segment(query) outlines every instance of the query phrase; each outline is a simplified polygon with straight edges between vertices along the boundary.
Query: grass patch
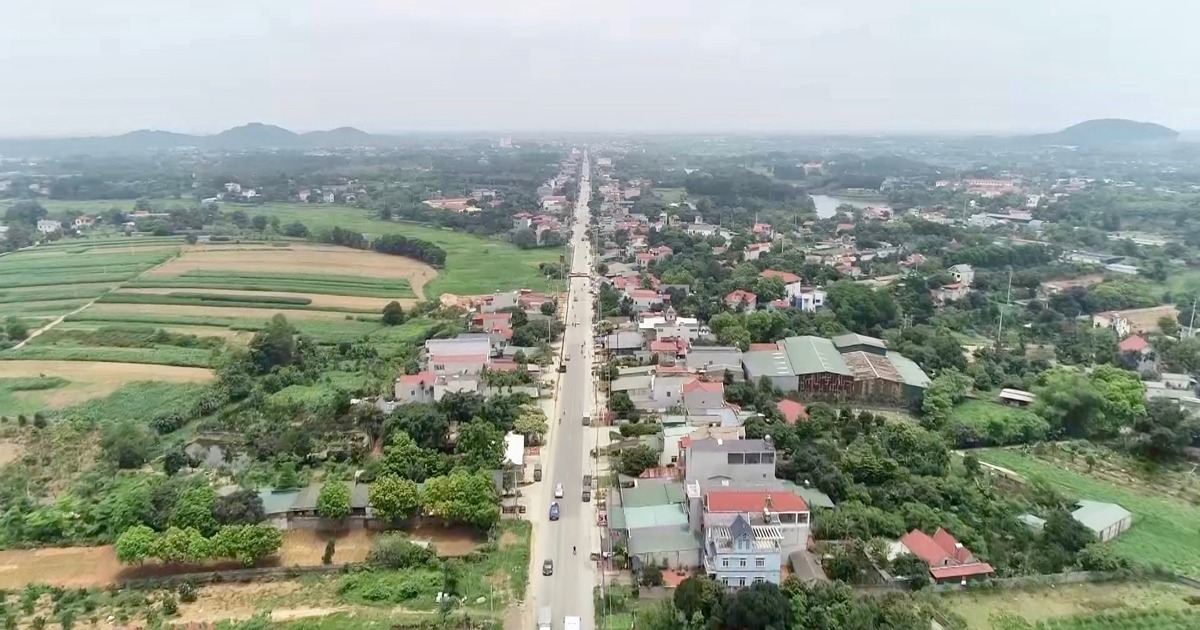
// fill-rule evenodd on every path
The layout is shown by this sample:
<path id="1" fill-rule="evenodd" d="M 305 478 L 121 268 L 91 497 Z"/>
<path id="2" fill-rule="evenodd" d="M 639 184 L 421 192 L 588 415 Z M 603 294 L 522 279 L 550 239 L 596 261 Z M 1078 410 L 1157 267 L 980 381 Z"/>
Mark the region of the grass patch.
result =
<path id="1" fill-rule="evenodd" d="M 204 326 L 239 331 L 256 332 L 265 328 L 268 322 L 264 320 L 234 317 L 145 314 L 99 313 L 88 309 L 67 318 L 67 322 L 92 323 L 152 324 L 166 326 Z M 323 344 L 357 341 L 384 328 L 376 316 L 363 316 L 367 321 L 349 315 L 343 320 L 317 320 L 289 319 L 290 324 L 303 334 Z"/>
<path id="2" fill-rule="evenodd" d="M 989 630 L 995 628 L 1075 627 L 1086 628 L 1104 626 L 1092 625 L 1095 615 L 1111 615 L 1121 613 L 1146 614 L 1187 611 L 1191 606 L 1186 599 L 1200 592 L 1180 585 L 1160 582 L 1107 583 L 1062 585 L 1051 588 L 972 590 L 942 594 L 939 598 L 943 607 L 963 618 L 969 630 Z M 1045 626 L 1033 625 L 1040 624 L 1079 623 L 1083 625 Z"/>
<path id="3" fill-rule="evenodd" d="M 1131 484 L 1122 485 L 1084 473 L 1065 469 L 1035 456 L 1015 450 L 987 450 L 977 452 L 980 460 L 1015 471 L 1032 482 L 1042 482 L 1074 499 L 1087 499 L 1117 503 L 1133 514 L 1132 528 L 1110 543 L 1116 552 L 1136 564 L 1158 565 L 1192 577 L 1200 576 L 1200 537 L 1197 533 L 1197 525 L 1200 521 L 1200 507 L 1155 494 L 1146 484 Z"/>
<path id="4" fill-rule="evenodd" d="M 214 359 L 213 350 L 198 348 L 183 348 L 171 346 L 164 346 L 148 348 L 93 347 L 62 345 L 28 345 L 23 348 L 5 351 L 0 358 L 11 359 L 40 360 L 90 361 L 152 364 L 186 367 L 213 367 Z"/>
<path id="5" fill-rule="evenodd" d="M 42 286 L 16 290 L 0 291 L 0 304 L 17 303 L 36 301 L 72 300 L 98 297 L 116 285 L 101 283 L 99 284 L 90 284 L 63 286 Z"/>
<path id="6" fill-rule="evenodd" d="M 11 392 L 28 391 L 39 391 L 59 388 L 69 384 L 68 380 L 58 377 L 51 377 L 40 376 L 36 377 L 0 378 L 0 389 L 4 389 Z"/>
<path id="7" fill-rule="evenodd" d="M 46 391 L 63 387 L 71 383 L 65 379 L 54 377 L 18 377 L 16 378 L 0 378 L 0 414 L 5 416 L 32 415 L 47 408 L 44 402 L 35 392 Z"/>
<path id="8" fill-rule="evenodd" d="M 1026 443 L 1043 439 L 1049 429 L 1048 423 L 1031 411 L 984 400 L 969 400 L 952 409 L 947 431 L 953 442 L 968 434 L 974 436 L 974 440 L 962 439 L 959 446 L 1001 446 L 1019 443 Z"/>
<path id="9" fill-rule="evenodd" d="M 359 276 L 270 273 L 253 273 L 199 270 L 193 270 L 172 278 L 147 278 L 128 283 L 128 288 L 178 288 L 223 289 L 249 291 L 290 292 L 363 297 L 392 298 L 412 298 L 416 296 L 407 280 L 364 277 Z"/>
<path id="10" fill-rule="evenodd" d="M 128 418 L 147 422 L 156 416 L 177 413 L 187 418 L 207 389 L 207 385 L 195 383 L 170 383 L 154 381 L 142 381 L 127 384 L 108 396 L 64 409 L 61 415 L 80 419 L 98 424 Z"/>
<path id="11" fill-rule="evenodd" d="M 673 203 L 681 203 L 687 196 L 685 188 L 656 188 L 652 192 L 664 201 L 663 202 L 668 204 Z"/>
<path id="12" fill-rule="evenodd" d="M 270 203 L 253 206 L 254 213 L 278 217 L 283 224 L 299 220 L 316 233 L 336 226 L 359 231 L 371 237 L 394 233 L 427 240 L 440 246 L 447 251 L 446 266 L 425 288 L 426 298 L 433 298 L 443 293 L 470 295 L 522 288 L 547 291 L 552 285 L 537 269 L 539 263 L 557 261 L 559 256 L 565 254 L 565 248 L 522 250 L 503 240 L 481 238 L 461 232 L 415 224 L 380 220 L 364 210 L 345 206 L 323 205 L 316 207 L 305 204 Z"/>

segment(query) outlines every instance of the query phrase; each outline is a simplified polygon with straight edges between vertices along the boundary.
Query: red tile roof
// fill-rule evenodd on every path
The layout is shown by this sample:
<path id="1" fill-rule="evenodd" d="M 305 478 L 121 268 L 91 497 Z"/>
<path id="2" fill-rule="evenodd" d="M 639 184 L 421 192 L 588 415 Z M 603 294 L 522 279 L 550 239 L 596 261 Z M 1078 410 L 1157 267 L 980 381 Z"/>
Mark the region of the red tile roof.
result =
<path id="1" fill-rule="evenodd" d="M 753 227 L 753 232 L 758 233 L 772 230 L 771 229 L 771 225 L 767 223 L 756 223 Z"/>
<path id="2" fill-rule="evenodd" d="M 777 512 L 807 512 L 809 508 L 802 498 L 790 492 L 780 491 L 769 492 L 765 491 L 711 491 L 706 494 L 707 502 L 706 511 L 716 513 L 747 513 L 760 512 L 769 505 L 769 510 Z"/>
<path id="3" fill-rule="evenodd" d="M 399 382 L 403 385 L 422 385 L 431 384 L 437 379 L 436 375 L 430 372 L 423 372 L 418 374 L 406 375 L 401 375 L 399 378 Z"/>
<path id="4" fill-rule="evenodd" d="M 1119 350 L 1122 352 L 1140 352 L 1146 350 L 1149 346 L 1148 342 L 1140 335 L 1133 335 L 1121 341 L 1118 345 Z"/>
<path id="5" fill-rule="evenodd" d="M 634 289 L 628 292 L 631 298 L 652 298 L 659 297 L 659 295 L 656 291 L 649 289 Z"/>
<path id="6" fill-rule="evenodd" d="M 930 572 L 935 580 L 941 580 L 974 576 L 981 575 L 989 575 L 995 572 L 990 564 L 982 562 L 966 564 L 958 565 L 954 565 L 943 567 L 931 568 Z"/>
<path id="7" fill-rule="evenodd" d="M 773 351 L 778 350 L 777 344 L 773 343 L 751 343 L 749 347 L 749 351 Z"/>
<path id="8" fill-rule="evenodd" d="M 783 399 L 777 403 L 777 408 L 789 424 L 795 424 L 799 419 L 808 420 L 807 408 L 801 403 L 787 399 Z"/>
<path id="9" fill-rule="evenodd" d="M 743 302 L 750 303 L 757 301 L 757 296 L 753 293 L 738 289 L 728 294 L 725 298 L 725 303 L 735 305 Z"/>
<path id="10" fill-rule="evenodd" d="M 931 538 L 916 528 L 900 539 L 901 544 L 930 567 L 931 574 L 937 580 L 950 579 L 978 575 L 992 574 L 995 570 L 987 563 L 976 560 L 969 550 L 963 546 L 946 530 L 939 528 Z"/>
<path id="11" fill-rule="evenodd" d="M 702 391 L 712 393 L 724 393 L 724 387 L 723 382 L 712 382 L 696 379 L 684 384 L 681 390 L 684 394 L 695 391 Z"/>
<path id="12" fill-rule="evenodd" d="M 782 279 L 786 283 L 790 284 L 801 280 L 801 277 L 795 274 L 783 271 L 769 269 L 761 272 L 759 276 L 766 277 L 776 277 Z"/>

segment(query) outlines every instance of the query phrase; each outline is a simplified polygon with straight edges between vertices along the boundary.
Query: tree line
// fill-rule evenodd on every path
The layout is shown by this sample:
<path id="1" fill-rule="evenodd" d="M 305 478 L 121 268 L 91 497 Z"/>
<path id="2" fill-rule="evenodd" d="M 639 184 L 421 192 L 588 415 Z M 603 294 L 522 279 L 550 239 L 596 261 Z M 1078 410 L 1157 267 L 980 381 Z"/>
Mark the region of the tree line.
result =
<path id="1" fill-rule="evenodd" d="M 333 244 L 363 250 L 372 249 L 376 252 L 412 258 L 436 267 L 444 267 L 447 253 L 436 244 L 422 239 L 396 234 L 385 234 L 371 241 L 362 233 L 336 226 L 317 235 L 316 240 L 319 242 Z"/>
<path id="2" fill-rule="evenodd" d="M 206 536 L 198 529 L 193 527 L 185 528 L 173 527 L 163 532 L 157 532 L 145 525 L 134 526 L 124 531 L 116 540 L 115 552 L 119 561 L 126 564 L 139 564 L 148 559 L 155 559 L 165 564 L 198 564 L 215 560 L 235 560 L 246 566 L 251 566 L 257 561 L 275 554 L 282 546 L 283 536 L 281 531 L 268 524 L 222 526 L 211 536 Z"/>

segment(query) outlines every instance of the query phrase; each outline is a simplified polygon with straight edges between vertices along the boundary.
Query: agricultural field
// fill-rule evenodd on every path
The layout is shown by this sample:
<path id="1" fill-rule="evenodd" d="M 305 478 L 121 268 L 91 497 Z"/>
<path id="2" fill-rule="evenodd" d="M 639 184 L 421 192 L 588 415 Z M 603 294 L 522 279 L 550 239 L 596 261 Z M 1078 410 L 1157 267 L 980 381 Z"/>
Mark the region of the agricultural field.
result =
<path id="1" fill-rule="evenodd" d="M 1071 498 L 1114 502 L 1133 513 L 1132 528 L 1110 543 L 1115 551 L 1135 564 L 1157 565 L 1191 577 L 1200 576 L 1200 539 L 1196 529 L 1200 519 L 1200 508 L 1195 499 L 1196 481 L 1189 476 L 1166 472 L 1151 476 L 1137 471 L 1124 460 L 1099 455 L 1090 466 L 1082 456 L 1074 457 L 1053 449 L 1046 449 L 1040 454 L 1018 450 L 990 450 L 975 451 L 982 461 L 1008 469 L 1033 482 L 1042 482 Z"/>
<path id="2" fill-rule="evenodd" d="M 9 360 L 0 362 L 0 416 L 30 415 L 42 411 L 61 409 L 92 399 L 106 397 L 127 383 L 145 380 L 154 380 L 166 383 L 202 383 L 211 380 L 213 376 L 210 370 L 187 367 L 156 366 L 130 363 L 110 363 L 75 361 L 53 361 Z"/>
<path id="3" fill-rule="evenodd" d="M 944 594 L 939 597 L 942 606 L 965 620 L 969 630 L 1077 629 L 1082 630 L 1113 628 L 1183 628 L 1196 626 L 1170 625 L 1173 620 L 1200 617 L 1199 590 L 1168 582 L 1112 583 L 1060 585 L 1053 588 L 975 590 Z M 1160 625 L 1138 625 L 1156 619 Z"/>

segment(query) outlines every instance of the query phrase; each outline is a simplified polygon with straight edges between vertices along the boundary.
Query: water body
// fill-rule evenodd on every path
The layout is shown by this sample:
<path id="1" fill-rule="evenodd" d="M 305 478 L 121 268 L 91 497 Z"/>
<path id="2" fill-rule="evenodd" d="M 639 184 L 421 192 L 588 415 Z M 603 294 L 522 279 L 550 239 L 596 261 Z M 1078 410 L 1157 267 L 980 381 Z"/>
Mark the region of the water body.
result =
<path id="1" fill-rule="evenodd" d="M 844 204 L 853 206 L 859 208 L 866 208 L 870 207 L 881 208 L 886 208 L 888 207 L 885 201 L 873 201 L 858 199 L 834 197 L 826 195 L 811 195 L 816 207 L 816 212 L 819 218 L 826 219 L 832 217 L 836 214 L 837 207 Z"/>

